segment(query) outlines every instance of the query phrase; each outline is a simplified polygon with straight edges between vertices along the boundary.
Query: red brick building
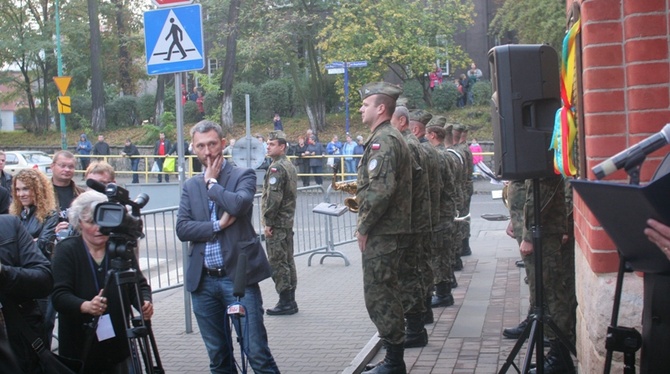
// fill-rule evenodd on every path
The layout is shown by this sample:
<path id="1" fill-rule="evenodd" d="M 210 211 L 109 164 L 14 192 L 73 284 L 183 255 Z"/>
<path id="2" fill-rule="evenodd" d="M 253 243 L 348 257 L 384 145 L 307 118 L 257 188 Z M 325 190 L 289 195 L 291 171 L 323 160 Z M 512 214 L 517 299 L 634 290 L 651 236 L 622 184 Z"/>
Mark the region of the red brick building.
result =
<path id="1" fill-rule="evenodd" d="M 579 3 L 581 10 L 581 94 L 579 102 L 582 178 L 595 179 L 591 168 L 607 158 L 657 132 L 670 120 L 670 0 L 568 0 L 567 9 L 571 9 L 573 1 Z M 574 203 L 575 231 L 577 246 L 576 261 L 578 309 L 577 314 L 577 349 L 581 373 L 602 372 L 605 356 L 605 334 L 610 320 L 618 260 L 615 247 L 598 222 L 576 194 Z M 640 329 L 642 306 L 642 281 L 639 275 L 628 273 L 625 277 L 619 324 Z M 665 147 L 648 157 L 642 168 L 641 182 L 648 181 L 669 148 Z M 619 171 L 606 179 L 626 183 L 628 177 L 624 171 Z M 621 372 L 621 361 L 613 366 L 613 372 Z M 615 356 L 615 360 L 621 360 L 621 356 Z"/>

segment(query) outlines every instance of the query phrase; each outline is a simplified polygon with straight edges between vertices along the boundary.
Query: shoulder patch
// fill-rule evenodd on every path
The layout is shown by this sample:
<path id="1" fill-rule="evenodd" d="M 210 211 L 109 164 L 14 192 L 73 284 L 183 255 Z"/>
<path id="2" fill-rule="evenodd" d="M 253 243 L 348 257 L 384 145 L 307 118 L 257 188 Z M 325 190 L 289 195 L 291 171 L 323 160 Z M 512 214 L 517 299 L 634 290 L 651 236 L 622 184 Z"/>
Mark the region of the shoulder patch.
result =
<path id="1" fill-rule="evenodd" d="M 375 150 L 379 150 L 381 148 L 381 144 L 377 143 L 373 143 L 371 146 L 371 149 L 377 151 Z"/>
<path id="2" fill-rule="evenodd" d="M 373 159 L 369 162 L 368 166 L 368 170 L 371 171 L 375 170 L 376 166 L 377 168 L 378 163 L 377 159 Z"/>
<path id="3" fill-rule="evenodd" d="M 276 184 L 277 182 L 277 178 L 273 176 L 273 178 L 272 176 L 269 180 L 269 184 L 272 185 Z"/>
<path id="4" fill-rule="evenodd" d="M 276 167 L 272 167 L 271 169 L 270 167 L 270 171 L 274 173 L 278 171 L 278 170 Z"/>

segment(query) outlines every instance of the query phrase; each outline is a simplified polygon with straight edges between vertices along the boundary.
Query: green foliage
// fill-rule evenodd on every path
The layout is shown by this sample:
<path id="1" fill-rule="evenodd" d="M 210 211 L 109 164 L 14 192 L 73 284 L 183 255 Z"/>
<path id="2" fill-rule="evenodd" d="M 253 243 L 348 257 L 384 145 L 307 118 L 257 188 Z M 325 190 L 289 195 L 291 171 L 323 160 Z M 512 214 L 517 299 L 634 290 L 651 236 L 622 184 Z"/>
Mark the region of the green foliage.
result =
<path id="1" fill-rule="evenodd" d="M 155 114 L 155 95 L 151 94 L 146 94 L 139 97 L 137 101 L 137 105 L 139 118 L 138 118 L 140 122 L 151 119 Z"/>
<path id="2" fill-rule="evenodd" d="M 22 107 L 17 109 L 14 113 L 15 118 L 15 122 L 19 124 L 23 127 L 25 128 L 31 121 L 31 117 L 30 110 L 28 107 Z"/>
<path id="3" fill-rule="evenodd" d="M 205 116 L 207 117 L 220 115 L 221 102 L 220 101 L 215 93 L 207 93 L 204 98 L 204 103 L 203 103 L 205 111 Z"/>
<path id="4" fill-rule="evenodd" d="M 514 34 L 519 43 L 528 44 L 542 44 L 547 43 L 556 49 L 560 56 L 563 37 L 565 33 L 565 0 L 504 0 L 504 4 L 500 8 L 491 23 L 491 34 L 504 39 Z"/>
<path id="5" fill-rule="evenodd" d="M 291 112 L 292 104 L 291 99 L 292 87 L 286 84 L 286 81 L 272 80 L 263 84 L 260 88 L 259 96 L 260 102 L 260 118 L 272 118 L 274 113 L 276 112 L 283 116 L 287 115 Z"/>
<path id="6" fill-rule="evenodd" d="M 245 120 L 246 113 L 245 102 L 245 95 L 249 93 L 250 99 L 250 113 L 252 120 L 259 111 L 259 94 L 258 89 L 255 85 L 245 82 L 239 82 L 234 85 L 233 90 L 233 96 L 232 100 L 233 104 L 233 114 L 236 122 L 240 122 Z"/>
<path id="7" fill-rule="evenodd" d="M 454 36 L 471 25 L 474 11 L 472 1 L 451 0 L 402 1 L 392 0 L 362 0 L 343 2 L 328 19 L 328 24 L 320 33 L 321 41 L 318 46 L 324 51 L 324 61 L 345 61 L 368 60 L 368 68 L 351 70 L 350 83 L 352 87 L 359 87 L 371 81 L 382 80 L 389 69 L 395 74 L 395 78 L 406 82 L 416 79 L 423 80 L 425 73 L 429 71 L 436 60 L 450 60 L 452 66 L 464 65 L 469 59 L 455 41 Z M 424 92 L 428 88 L 420 87 Z"/>
<path id="8" fill-rule="evenodd" d="M 105 109 L 107 125 L 111 127 L 119 127 L 135 125 L 139 123 L 139 112 L 136 98 L 132 96 L 122 96 L 106 104 Z"/>
<path id="9" fill-rule="evenodd" d="M 422 109 L 426 108 L 426 104 L 423 98 L 423 90 L 422 86 L 418 81 L 414 80 L 406 81 L 403 87 L 403 94 L 402 96 L 407 98 L 407 108 L 414 109 Z"/>
<path id="10" fill-rule="evenodd" d="M 433 108 L 440 111 L 447 111 L 452 110 L 455 106 L 460 94 L 457 88 L 453 84 L 446 82 L 432 92 Z"/>
<path id="11" fill-rule="evenodd" d="M 144 125 L 143 127 L 146 131 L 144 136 L 139 144 L 154 144 L 155 141 L 159 139 L 160 132 L 164 132 L 167 139 L 176 139 L 176 118 L 174 114 L 166 111 L 163 114 L 161 118 L 161 122 L 166 125 L 160 127 L 153 125 Z"/>
<path id="12" fill-rule="evenodd" d="M 73 127 L 71 128 L 78 129 L 87 127 L 91 127 L 92 109 L 92 102 L 89 95 L 80 95 L 76 96 L 71 96 L 71 101 L 72 113 L 69 117 L 73 119 L 67 121 L 66 124 Z"/>
<path id="13" fill-rule="evenodd" d="M 474 105 L 478 105 L 485 106 L 490 104 L 492 94 L 492 90 L 491 81 L 481 80 L 476 82 L 472 89 L 473 95 Z"/>
<path id="14" fill-rule="evenodd" d="M 183 118 L 185 124 L 194 124 L 200 120 L 200 115 L 198 111 L 197 103 L 193 101 L 187 101 L 184 105 Z"/>

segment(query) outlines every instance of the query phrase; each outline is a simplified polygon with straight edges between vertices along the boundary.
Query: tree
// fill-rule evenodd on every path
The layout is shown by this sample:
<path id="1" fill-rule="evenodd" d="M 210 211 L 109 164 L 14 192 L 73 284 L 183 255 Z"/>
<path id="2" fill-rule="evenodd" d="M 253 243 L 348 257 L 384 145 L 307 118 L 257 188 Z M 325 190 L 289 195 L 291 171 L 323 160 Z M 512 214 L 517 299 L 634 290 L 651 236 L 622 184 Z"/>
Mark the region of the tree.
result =
<path id="1" fill-rule="evenodd" d="M 446 44 L 446 54 L 453 65 L 460 65 L 469 60 L 453 38 L 457 31 L 467 28 L 473 21 L 473 5 L 471 0 L 437 0 L 415 1 L 391 0 L 340 1 L 339 8 L 327 19 L 328 25 L 320 32 L 321 42 L 318 47 L 322 49 L 326 61 L 346 61 L 367 60 L 369 68 L 350 71 L 350 85 L 357 87 L 370 81 L 382 80 L 385 73 L 389 71 L 400 81 L 415 79 L 422 85 L 424 100 L 431 107 L 429 87 L 426 83 L 426 74 L 438 58 L 445 58 L 438 53 Z"/>
<path id="2" fill-rule="evenodd" d="M 232 98 L 233 94 L 232 90 L 234 78 L 236 59 L 237 38 L 239 31 L 238 19 L 239 19 L 241 0 L 230 0 L 228 12 L 227 23 L 224 30 L 227 35 L 225 46 L 225 60 L 223 66 L 223 72 L 220 83 L 220 88 L 223 93 L 222 101 L 221 120 L 223 129 L 228 132 L 233 126 Z"/>
<path id="3" fill-rule="evenodd" d="M 102 70 L 100 60 L 101 53 L 100 48 L 101 39 L 100 34 L 100 28 L 98 16 L 98 0 L 87 0 L 90 30 L 90 54 L 91 76 L 92 117 L 92 127 L 95 132 L 103 131 L 106 127 L 105 109 L 104 104 L 105 101 L 103 83 Z"/>
<path id="4" fill-rule="evenodd" d="M 562 41 L 565 34 L 565 0 L 503 0 L 504 2 L 491 23 L 491 33 L 500 36 L 514 34 L 519 43 L 530 44 L 537 44 L 546 43 L 552 46 L 560 53 L 562 46 Z"/>

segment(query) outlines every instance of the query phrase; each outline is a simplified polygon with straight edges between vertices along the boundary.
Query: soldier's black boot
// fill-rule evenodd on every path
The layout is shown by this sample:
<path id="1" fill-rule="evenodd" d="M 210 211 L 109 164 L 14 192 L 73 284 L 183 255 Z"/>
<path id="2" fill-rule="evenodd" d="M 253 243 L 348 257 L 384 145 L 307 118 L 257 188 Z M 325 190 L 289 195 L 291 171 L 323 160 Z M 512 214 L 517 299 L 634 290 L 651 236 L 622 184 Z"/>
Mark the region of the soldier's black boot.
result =
<path id="1" fill-rule="evenodd" d="M 424 327 L 424 314 L 420 313 L 415 314 L 406 314 L 406 327 L 404 348 L 423 347 L 427 345 L 428 339 L 427 331 Z"/>
<path id="2" fill-rule="evenodd" d="M 454 271 L 459 271 L 463 270 L 463 263 L 461 258 L 459 257 L 461 256 L 457 256 L 456 260 L 456 264 L 454 266 Z"/>
<path id="3" fill-rule="evenodd" d="M 434 316 L 431 305 L 432 305 L 432 291 L 431 294 L 426 297 L 424 301 L 425 302 L 426 310 L 423 321 L 424 325 L 426 324 L 430 324 L 434 323 Z"/>
<path id="4" fill-rule="evenodd" d="M 279 300 L 275 307 L 267 310 L 266 311 L 268 315 L 290 315 L 294 314 L 298 312 L 297 303 L 291 301 L 291 293 L 290 289 L 285 291 L 281 291 L 279 295 Z"/>
<path id="5" fill-rule="evenodd" d="M 461 256 L 470 256 L 472 253 L 469 243 L 469 237 L 467 237 L 462 240 Z"/>
<path id="6" fill-rule="evenodd" d="M 292 289 L 290 292 L 290 298 L 291 306 L 296 310 L 294 311 L 298 312 L 298 308 L 297 303 L 295 300 L 295 289 Z"/>
<path id="7" fill-rule="evenodd" d="M 456 278 L 454 274 L 452 274 L 449 278 L 449 284 L 451 289 L 453 290 L 453 289 L 458 287 L 458 284 Z"/>
<path id="8" fill-rule="evenodd" d="M 530 316 L 527 316 L 527 318 L 521 322 L 516 326 L 511 328 L 505 328 L 503 331 L 503 335 L 505 338 L 512 339 L 518 339 L 521 335 L 530 321 Z"/>
<path id="9" fill-rule="evenodd" d="M 543 366 L 545 374 L 571 374 L 575 373 L 575 368 L 569 350 L 565 347 L 556 339 L 552 339 L 550 342 L 550 349 L 544 359 L 544 364 Z M 534 368 L 529 371 L 529 374 L 536 374 L 536 369 Z"/>
<path id="10" fill-rule="evenodd" d="M 366 366 L 366 371 L 363 373 L 372 374 L 406 374 L 407 372 L 404 360 L 404 348 L 403 344 L 385 344 L 386 350 L 385 358 L 375 366 L 369 369 Z"/>
<path id="11" fill-rule="evenodd" d="M 454 304 L 454 299 L 451 293 L 451 289 L 448 282 L 444 281 L 446 282 L 441 282 L 436 285 L 435 295 L 432 298 L 431 303 L 431 307 L 435 308 L 438 307 L 446 307 L 450 306 Z"/>

